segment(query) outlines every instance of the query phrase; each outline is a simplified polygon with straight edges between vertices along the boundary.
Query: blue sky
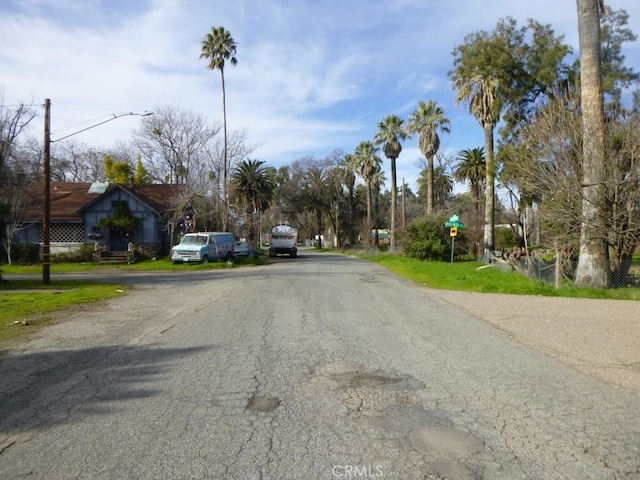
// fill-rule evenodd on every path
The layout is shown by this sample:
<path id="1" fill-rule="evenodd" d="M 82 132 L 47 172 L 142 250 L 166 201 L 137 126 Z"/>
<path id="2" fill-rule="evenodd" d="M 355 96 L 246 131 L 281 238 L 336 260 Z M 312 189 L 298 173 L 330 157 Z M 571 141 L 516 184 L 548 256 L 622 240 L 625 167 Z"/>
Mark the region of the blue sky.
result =
<path id="1" fill-rule="evenodd" d="M 469 33 L 494 29 L 499 19 L 511 15 L 522 26 L 529 17 L 550 25 L 577 51 L 576 0 L 451 0 L 440 2 L 425 0 L 0 0 L 0 85 L 4 90 L 4 104 L 52 101 L 52 131 L 90 119 L 106 118 L 111 113 L 152 111 L 156 105 L 170 105 L 198 113 L 212 121 L 222 120 L 220 76 L 199 59 L 201 40 L 211 27 L 224 26 L 238 43 L 238 66 L 225 69 L 229 130 L 244 130 L 255 150 L 251 156 L 277 167 L 307 155 L 323 158 L 338 148 L 349 153 L 362 140 L 371 140 L 378 122 L 391 112 L 406 119 L 421 99 L 438 101 L 452 121 L 450 134 L 442 136 L 442 151 L 448 155 L 484 144 L 482 131 L 463 106 L 456 106 L 447 73 L 452 67 L 452 50 Z M 91 146 L 108 147 L 119 141 L 127 141 L 139 118 L 126 117 L 80 134 L 74 140 Z M 398 179 L 405 178 L 414 189 L 420 155 L 415 139 L 407 141 L 398 162 Z M 609 0 L 607 4 L 615 10 L 624 9 L 630 14 L 629 27 L 640 35 L 640 3 L 636 0 Z M 625 47 L 628 65 L 640 71 L 640 43 Z M 39 124 L 32 135 L 41 137 Z"/>

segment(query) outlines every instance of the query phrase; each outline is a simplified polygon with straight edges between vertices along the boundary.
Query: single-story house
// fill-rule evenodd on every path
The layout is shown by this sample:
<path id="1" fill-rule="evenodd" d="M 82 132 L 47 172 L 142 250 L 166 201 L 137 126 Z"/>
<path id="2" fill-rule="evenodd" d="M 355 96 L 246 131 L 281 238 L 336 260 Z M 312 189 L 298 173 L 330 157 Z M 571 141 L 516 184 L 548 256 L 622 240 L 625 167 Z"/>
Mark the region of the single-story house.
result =
<path id="1" fill-rule="evenodd" d="M 151 184 L 145 185 L 129 185 L 102 183 L 68 183 L 52 182 L 50 186 L 50 226 L 49 233 L 51 254 L 63 253 L 75 250 L 84 244 L 95 244 L 95 251 L 110 252 L 127 252 L 130 241 L 144 253 L 151 256 L 167 254 L 171 246 L 170 229 L 167 220 L 174 209 L 180 192 L 180 185 Z M 17 231 L 14 239 L 16 243 L 42 244 L 42 236 L 44 212 L 44 186 L 40 184 L 25 187 L 33 191 L 23 216 L 26 228 Z M 117 211 L 122 211 L 122 206 L 132 219 L 133 228 L 129 234 L 121 230 L 104 227 L 105 219 L 113 218 Z"/>

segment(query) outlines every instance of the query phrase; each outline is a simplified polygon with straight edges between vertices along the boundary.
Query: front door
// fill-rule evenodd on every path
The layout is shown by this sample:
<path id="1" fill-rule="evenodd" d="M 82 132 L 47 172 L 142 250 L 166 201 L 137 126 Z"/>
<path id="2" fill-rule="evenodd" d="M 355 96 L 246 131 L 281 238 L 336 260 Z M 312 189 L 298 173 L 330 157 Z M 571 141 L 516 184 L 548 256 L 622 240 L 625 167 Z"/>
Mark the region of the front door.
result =
<path id="1" fill-rule="evenodd" d="M 129 241 L 127 235 L 121 232 L 111 231 L 109 237 L 109 251 L 118 252 L 126 252 L 128 249 L 128 245 Z"/>

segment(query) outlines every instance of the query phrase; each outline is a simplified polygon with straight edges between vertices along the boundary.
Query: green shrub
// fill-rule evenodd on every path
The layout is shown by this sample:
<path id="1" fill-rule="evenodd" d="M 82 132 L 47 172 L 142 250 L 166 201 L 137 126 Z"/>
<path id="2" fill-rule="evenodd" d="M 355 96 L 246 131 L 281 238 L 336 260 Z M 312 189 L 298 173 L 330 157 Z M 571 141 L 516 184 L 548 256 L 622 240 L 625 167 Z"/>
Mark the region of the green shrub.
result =
<path id="1" fill-rule="evenodd" d="M 81 261 L 85 262 L 89 262 L 93 261 L 93 256 L 95 252 L 95 246 L 93 243 L 89 244 L 86 243 L 82 245 L 81 246 L 78 253 L 81 260 Z"/>
<path id="2" fill-rule="evenodd" d="M 496 249 L 504 251 L 509 251 L 518 246 L 518 240 L 515 235 L 513 230 L 510 228 L 495 228 L 495 241 Z"/>
<path id="3" fill-rule="evenodd" d="M 423 260 L 434 260 L 447 261 L 450 250 L 448 242 L 449 229 L 444 226 L 445 220 L 437 217 L 428 217 L 428 218 L 411 223 L 401 235 L 404 255 L 410 258 L 417 258 Z"/>
<path id="4" fill-rule="evenodd" d="M 32 265 L 40 261 L 40 245 L 31 243 L 19 243 L 17 244 L 13 244 L 12 249 L 12 263 L 19 265 Z"/>
<path id="5" fill-rule="evenodd" d="M 55 254 L 51 255 L 51 263 L 75 263 L 90 262 L 93 260 L 93 256 L 95 248 L 93 244 L 82 244 L 79 249 L 73 251 L 60 253 Z"/>

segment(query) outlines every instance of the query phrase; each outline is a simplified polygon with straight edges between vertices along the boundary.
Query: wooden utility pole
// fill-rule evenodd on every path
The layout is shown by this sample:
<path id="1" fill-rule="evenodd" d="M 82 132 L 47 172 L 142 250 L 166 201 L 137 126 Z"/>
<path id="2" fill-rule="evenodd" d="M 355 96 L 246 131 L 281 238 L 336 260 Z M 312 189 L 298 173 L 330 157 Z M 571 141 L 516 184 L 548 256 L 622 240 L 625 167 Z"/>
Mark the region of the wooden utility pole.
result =
<path id="1" fill-rule="evenodd" d="M 51 141 L 50 136 L 50 99 L 46 98 L 44 105 L 44 154 L 43 159 L 44 189 L 44 210 L 42 234 L 42 257 L 43 261 L 42 282 L 46 285 L 50 284 L 50 190 L 50 145 Z"/>

